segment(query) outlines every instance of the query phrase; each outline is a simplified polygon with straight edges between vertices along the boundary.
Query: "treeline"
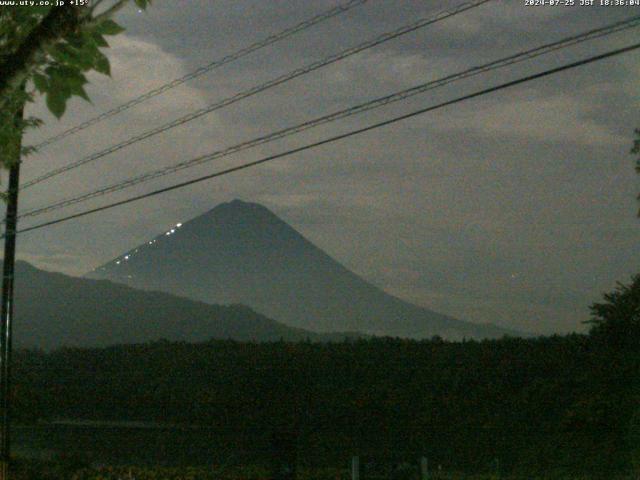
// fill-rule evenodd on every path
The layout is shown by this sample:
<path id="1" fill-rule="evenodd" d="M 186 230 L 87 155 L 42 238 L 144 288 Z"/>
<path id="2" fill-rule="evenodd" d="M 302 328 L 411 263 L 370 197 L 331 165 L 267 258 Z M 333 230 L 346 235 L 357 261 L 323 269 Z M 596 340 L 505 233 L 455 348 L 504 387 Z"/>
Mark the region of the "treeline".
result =
<path id="1" fill-rule="evenodd" d="M 614 340 L 611 335 L 575 335 L 528 339 L 507 338 L 493 341 L 448 343 L 438 339 L 419 341 L 383 338 L 327 344 L 304 342 L 244 343 L 232 341 L 215 341 L 199 344 L 161 342 L 96 349 L 63 349 L 50 353 L 23 351 L 16 354 L 16 413 L 25 421 L 66 418 L 104 420 L 130 420 L 214 427 L 226 444 L 295 457 L 299 465 L 345 465 L 350 455 L 358 454 L 365 458 L 397 461 L 427 456 L 431 464 L 450 470 L 488 472 L 498 468 L 505 473 L 556 473 L 600 475 L 604 478 L 631 471 L 637 448 L 640 397 L 637 387 L 640 359 L 637 333 Z"/>

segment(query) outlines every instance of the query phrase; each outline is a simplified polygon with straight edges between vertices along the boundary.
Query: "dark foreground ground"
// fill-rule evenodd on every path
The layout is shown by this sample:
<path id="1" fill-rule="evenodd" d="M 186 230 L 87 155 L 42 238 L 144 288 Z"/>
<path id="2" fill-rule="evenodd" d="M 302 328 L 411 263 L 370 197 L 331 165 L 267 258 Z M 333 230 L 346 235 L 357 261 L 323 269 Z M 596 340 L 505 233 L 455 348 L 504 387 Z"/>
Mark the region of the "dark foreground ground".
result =
<path id="1" fill-rule="evenodd" d="M 255 344 L 221 340 L 197 344 L 162 342 L 95 349 L 64 349 L 51 352 L 23 351 L 16 354 L 14 413 L 23 426 L 16 429 L 16 446 L 33 452 L 49 450 L 49 459 L 67 455 L 94 467 L 75 478 L 125 478 L 130 464 L 139 478 L 265 478 L 284 465 L 298 470 L 300 478 L 346 478 L 352 455 L 358 455 L 377 472 L 363 474 L 362 480 L 375 476 L 391 477 L 380 465 L 415 464 L 421 456 L 428 457 L 432 472 L 460 472 L 461 478 L 511 478 L 590 479 L 634 478 L 640 457 L 640 357 L 637 331 L 620 334 L 571 335 L 533 339 L 510 339 L 476 342 L 412 341 L 396 339 L 369 339 L 330 344 L 276 342 Z M 100 465 L 118 466 L 117 474 L 95 468 Z M 32 475 L 25 478 L 73 478 L 68 471 L 63 477 Z M 122 421 L 141 422 L 139 426 L 121 426 Z M 75 419 L 76 423 L 58 424 L 59 419 Z M 417 479 L 417 468 L 406 474 Z"/>
<path id="2" fill-rule="evenodd" d="M 274 478 L 269 470 L 258 466 L 247 466 L 239 468 L 207 467 L 155 467 L 121 466 L 86 467 L 71 458 L 54 462 L 18 461 L 14 466 L 14 480 L 180 480 L 260 480 Z M 437 471 L 429 473 L 428 480 L 499 480 L 584 480 L 591 477 L 580 475 L 533 475 L 479 474 L 475 475 L 458 472 Z M 351 472 L 347 469 L 299 469 L 295 477 L 302 480 L 351 480 Z M 362 480 L 420 480 L 420 476 L 414 472 L 386 477 L 362 476 Z M 613 480 L 634 480 L 638 477 L 631 475 L 614 475 L 607 477 Z"/>

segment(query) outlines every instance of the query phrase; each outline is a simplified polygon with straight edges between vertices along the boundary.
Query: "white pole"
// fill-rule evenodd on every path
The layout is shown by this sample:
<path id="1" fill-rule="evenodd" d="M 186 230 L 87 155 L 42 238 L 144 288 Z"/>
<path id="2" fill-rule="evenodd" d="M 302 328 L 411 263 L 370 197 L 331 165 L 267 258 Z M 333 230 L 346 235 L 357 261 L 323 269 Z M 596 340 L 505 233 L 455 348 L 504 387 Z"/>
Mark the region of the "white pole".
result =
<path id="1" fill-rule="evenodd" d="M 429 478 L 428 463 L 428 459 L 425 457 L 421 457 L 420 462 L 421 480 L 428 480 Z"/>
<path id="2" fill-rule="evenodd" d="M 360 480 L 360 472 L 359 457 L 357 456 L 353 456 L 352 459 L 352 480 Z"/>

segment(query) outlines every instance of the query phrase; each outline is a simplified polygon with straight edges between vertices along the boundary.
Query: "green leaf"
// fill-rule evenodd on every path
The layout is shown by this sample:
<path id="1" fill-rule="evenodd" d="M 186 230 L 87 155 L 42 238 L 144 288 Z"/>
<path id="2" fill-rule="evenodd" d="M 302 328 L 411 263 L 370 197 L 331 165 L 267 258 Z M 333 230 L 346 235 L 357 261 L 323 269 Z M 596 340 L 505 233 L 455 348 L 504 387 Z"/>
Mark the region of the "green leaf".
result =
<path id="1" fill-rule="evenodd" d="M 145 9 L 146 9 L 148 3 L 147 0 L 135 0 L 135 2 L 136 6 L 144 10 Z"/>
<path id="2" fill-rule="evenodd" d="M 43 125 L 44 122 L 39 118 L 31 116 L 24 119 L 24 127 L 27 128 L 37 128 Z"/>
<path id="3" fill-rule="evenodd" d="M 85 76 L 78 68 L 67 65 L 59 65 L 59 64 L 47 68 L 45 71 L 49 76 L 48 92 L 56 92 L 67 97 L 71 96 L 74 89 L 81 87 L 88 82 Z"/>
<path id="4" fill-rule="evenodd" d="M 87 79 L 86 78 L 82 73 L 78 72 L 75 75 L 66 77 L 66 82 L 68 86 L 72 89 L 77 87 L 81 87 L 87 83 L 88 83 Z"/>
<path id="5" fill-rule="evenodd" d="M 53 63 L 47 67 L 43 72 L 51 78 L 58 77 L 58 78 L 63 77 L 69 74 L 74 68 L 60 63 Z"/>
<path id="6" fill-rule="evenodd" d="M 111 76 L 110 65 L 109 61 L 106 56 L 105 56 L 101 54 L 101 56 L 97 58 L 94 64 L 94 67 L 96 71 L 105 75 L 110 76 Z"/>
<path id="7" fill-rule="evenodd" d="M 36 152 L 37 152 L 37 149 L 33 146 L 26 146 L 21 148 L 21 156 L 24 157 L 31 155 Z"/>
<path id="8" fill-rule="evenodd" d="M 83 46 L 86 40 L 85 35 L 83 35 L 83 32 L 72 32 L 67 34 L 64 38 L 68 44 L 75 48 L 79 49 L 83 48 Z"/>
<path id="9" fill-rule="evenodd" d="M 91 101 L 85 90 L 83 86 L 79 85 L 78 86 L 74 86 L 70 89 L 72 94 L 80 97 L 86 101 L 90 103 L 91 103 Z"/>
<path id="10" fill-rule="evenodd" d="M 48 89 L 49 84 L 48 80 L 46 76 L 39 73 L 35 73 L 33 76 L 33 81 L 36 88 L 40 93 L 45 93 Z"/>
<path id="11" fill-rule="evenodd" d="M 62 92 L 58 91 L 53 92 L 49 91 L 46 97 L 46 102 L 47 106 L 51 112 L 55 116 L 59 119 L 64 114 L 66 107 L 66 96 Z"/>
<path id="12" fill-rule="evenodd" d="M 60 44 L 50 49 L 50 52 L 53 58 L 60 63 L 73 67 L 79 68 L 83 70 L 90 70 L 93 66 L 95 54 L 98 50 L 92 40 L 90 40 L 91 43 L 84 42 L 77 48 L 69 44 Z"/>
<path id="13" fill-rule="evenodd" d="M 100 33 L 96 32 L 92 32 L 91 35 L 93 39 L 98 47 L 109 47 L 109 45 L 102 35 Z"/>
<path id="14" fill-rule="evenodd" d="M 110 19 L 106 19 L 99 24 L 96 28 L 97 32 L 102 35 L 116 35 L 124 31 L 125 29 L 119 25 L 114 21 Z"/>
<path id="15" fill-rule="evenodd" d="M 71 59 L 70 64 L 83 70 L 87 70 L 92 68 L 93 64 L 93 60 L 90 53 L 89 54 L 87 50 L 83 49 L 82 50 L 73 48 L 69 46 L 66 49 Z"/>
<path id="16" fill-rule="evenodd" d="M 64 45 L 59 44 L 55 45 L 48 50 L 53 59 L 61 63 L 73 63 L 74 59 L 68 49 L 64 48 Z"/>

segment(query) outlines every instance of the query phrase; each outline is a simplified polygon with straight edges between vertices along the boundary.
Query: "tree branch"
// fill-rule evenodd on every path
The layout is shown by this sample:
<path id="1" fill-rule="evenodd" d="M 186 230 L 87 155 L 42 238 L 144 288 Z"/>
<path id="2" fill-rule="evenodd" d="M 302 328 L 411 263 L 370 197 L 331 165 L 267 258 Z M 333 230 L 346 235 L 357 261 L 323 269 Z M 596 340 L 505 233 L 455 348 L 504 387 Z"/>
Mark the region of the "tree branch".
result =
<path id="1" fill-rule="evenodd" d="M 95 22 L 99 22 L 107 18 L 111 17 L 125 6 L 128 2 L 128 0 L 118 0 L 116 3 L 102 13 L 94 17 L 92 21 Z"/>
<path id="2" fill-rule="evenodd" d="M 37 65 L 37 55 L 44 51 L 45 47 L 57 41 L 77 29 L 80 24 L 80 8 L 66 7 L 64 8 L 53 8 L 42 21 L 39 25 L 34 28 L 16 51 L 4 58 L 0 65 L 0 108 L 22 83 L 26 81 Z"/>

